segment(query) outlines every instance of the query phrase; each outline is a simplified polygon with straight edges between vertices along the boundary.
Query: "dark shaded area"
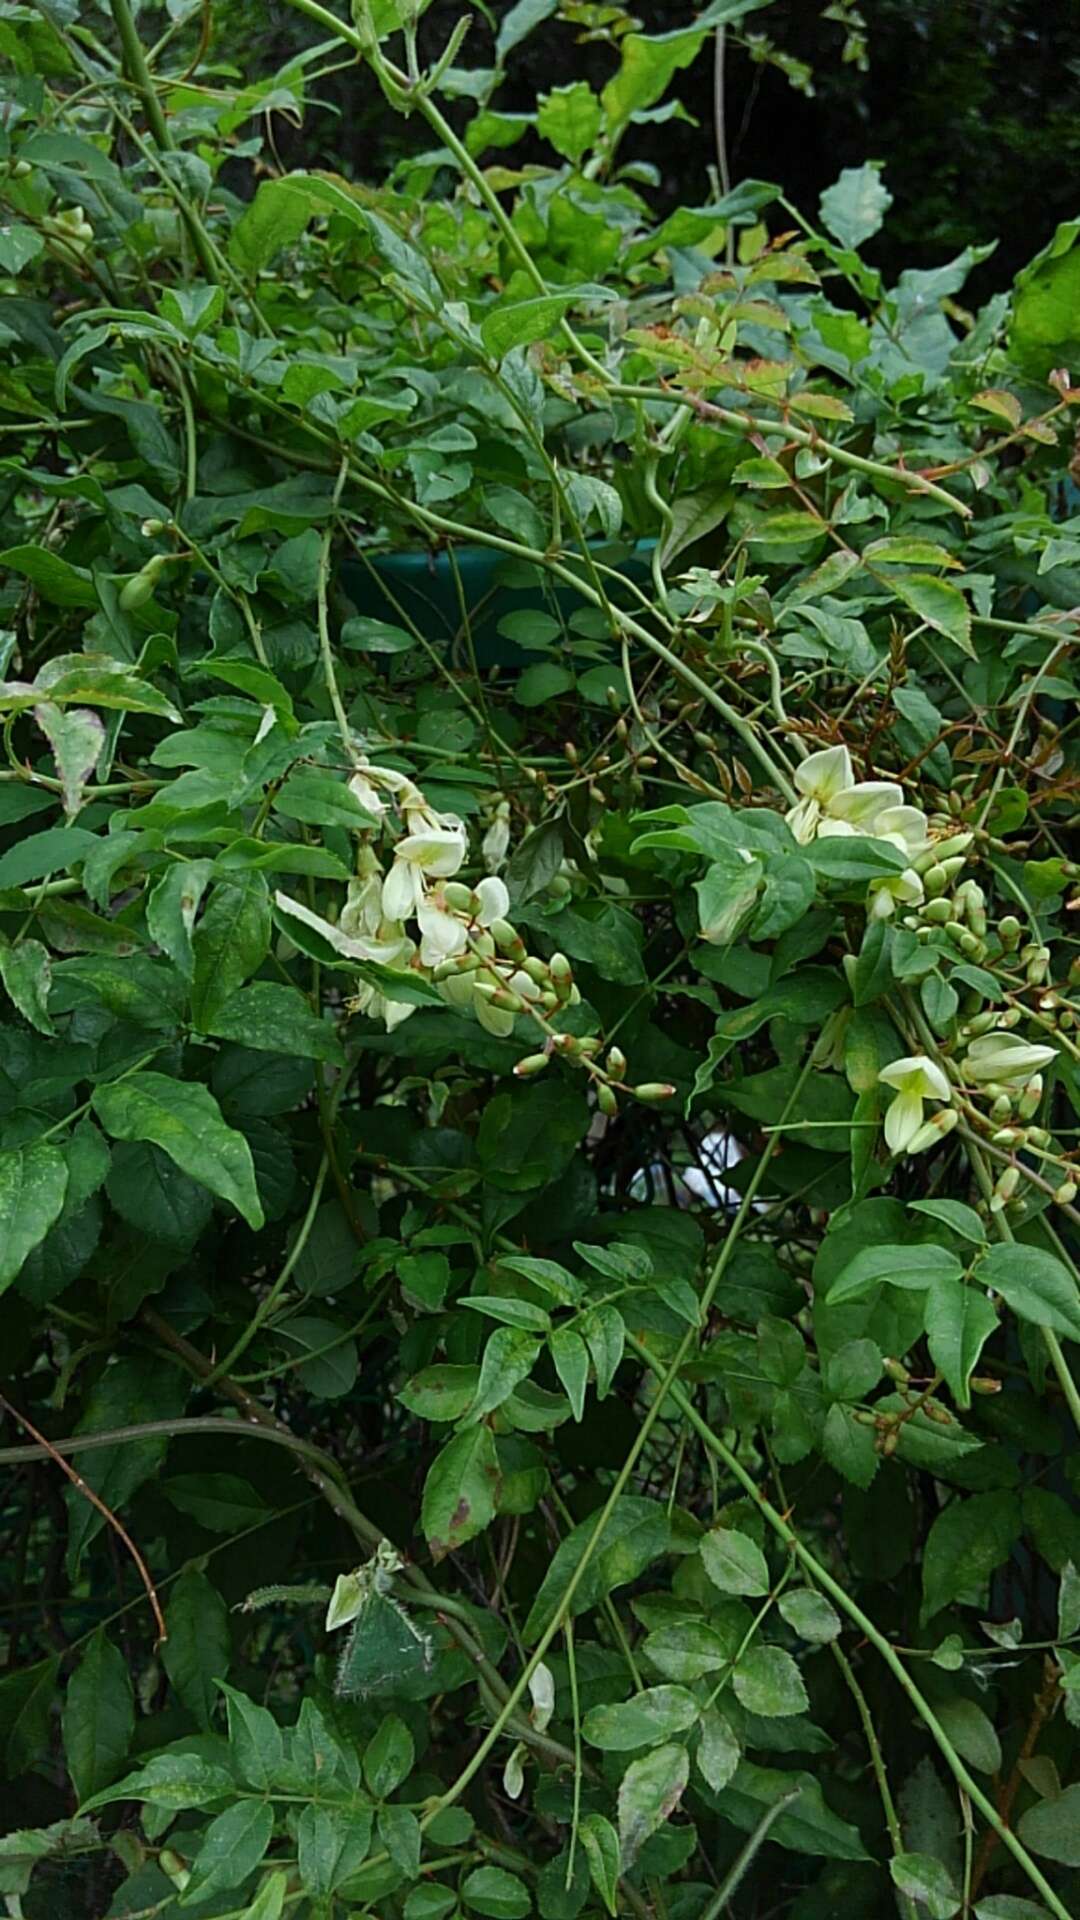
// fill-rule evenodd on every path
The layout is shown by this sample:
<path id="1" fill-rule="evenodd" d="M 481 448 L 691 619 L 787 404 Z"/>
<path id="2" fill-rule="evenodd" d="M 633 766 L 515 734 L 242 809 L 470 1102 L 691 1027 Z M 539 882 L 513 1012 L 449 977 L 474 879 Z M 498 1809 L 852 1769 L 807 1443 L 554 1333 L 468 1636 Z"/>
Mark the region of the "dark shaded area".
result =
<path id="1" fill-rule="evenodd" d="M 969 245 L 999 240 L 996 256 L 973 277 L 978 296 L 1006 282 L 1080 205 L 1080 57 L 1076 0 L 863 0 L 869 53 L 867 69 L 844 63 L 845 25 L 825 15 L 825 0 L 779 0 L 746 20 L 746 28 L 813 69 L 813 98 L 795 89 L 780 70 L 732 43 L 727 60 L 728 133 L 732 176 L 775 179 L 808 215 L 842 167 L 882 159 L 894 203 L 886 233 L 873 242 L 872 257 L 892 276 L 906 265 L 932 265 Z M 333 165 L 356 177 L 378 177 L 397 155 L 428 144 L 421 125 L 395 120 L 370 81 L 345 72 L 322 82 L 317 94 L 330 110 L 312 114 L 301 134 L 281 127 L 277 142 L 282 159 Z M 657 167 L 662 208 L 708 198 L 708 168 L 715 158 L 712 58 L 708 48 L 690 71 L 679 76 L 677 92 L 697 125 L 678 120 L 632 129 L 632 155 Z M 584 43 L 574 28 L 552 18 L 516 50 L 495 104 L 515 111 L 531 111 L 538 93 L 582 77 L 601 87 L 617 60 L 611 46 Z M 236 62 L 248 78 L 267 73 L 320 36 L 282 0 L 273 0 L 260 12 L 257 38 L 249 9 L 233 3 L 216 9 L 215 55 Z M 646 32 L 661 32 L 690 23 L 696 10 L 684 0 L 639 0 L 635 10 Z M 435 0 L 424 21 L 425 46 L 438 49 L 463 9 L 460 0 Z M 493 31 L 477 12 L 461 64 L 483 67 L 492 60 Z M 550 162 L 551 150 L 538 140 L 512 152 Z M 491 0 L 488 11 L 495 22 L 509 13 L 511 0 Z M 472 109 L 461 101 L 454 112 L 463 121 Z"/>

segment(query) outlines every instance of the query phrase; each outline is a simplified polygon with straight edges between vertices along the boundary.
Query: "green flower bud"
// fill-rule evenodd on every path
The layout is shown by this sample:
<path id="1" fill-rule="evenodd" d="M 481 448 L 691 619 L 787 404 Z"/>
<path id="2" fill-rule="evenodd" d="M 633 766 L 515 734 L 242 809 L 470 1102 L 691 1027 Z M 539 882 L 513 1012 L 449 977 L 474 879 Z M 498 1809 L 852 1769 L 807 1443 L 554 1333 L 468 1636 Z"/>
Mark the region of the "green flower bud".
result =
<path id="1" fill-rule="evenodd" d="M 676 1092 L 675 1086 L 667 1083 L 644 1083 L 631 1090 L 635 1098 L 645 1104 L 661 1104 L 673 1097 Z"/>
<path id="2" fill-rule="evenodd" d="M 611 1078 L 616 1081 L 620 1081 L 624 1079 L 627 1068 L 627 1060 L 621 1049 L 613 1045 L 609 1050 L 606 1061 L 606 1069 Z"/>
<path id="3" fill-rule="evenodd" d="M 1015 1194 L 1020 1182 L 1021 1172 L 1020 1167 L 1010 1166 L 1001 1175 L 995 1186 L 990 1202 L 990 1211 L 995 1214 L 1001 1212 Z"/>
<path id="4" fill-rule="evenodd" d="M 617 1097 L 613 1088 L 606 1083 L 599 1086 L 597 1092 L 597 1102 L 599 1109 L 605 1116 L 612 1117 L 617 1114 L 618 1108 Z"/>
<path id="5" fill-rule="evenodd" d="M 928 900 L 922 909 L 922 917 L 924 921 L 934 925 L 942 925 L 950 919 L 952 910 L 949 902 L 941 898 Z"/>
<path id="6" fill-rule="evenodd" d="M 514 1076 L 520 1078 L 533 1077 L 546 1069 L 550 1062 L 550 1055 L 546 1053 L 539 1053 L 527 1056 L 516 1063 L 513 1069 Z"/>
<path id="7" fill-rule="evenodd" d="M 1061 1206 L 1070 1205 L 1076 1198 L 1078 1189 L 1075 1181 L 1067 1178 L 1055 1191 L 1053 1195 L 1054 1202 Z"/>
<path id="8" fill-rule="evenodd" d="M 460 912 L 470 912 L 474 906 L 474 896 L 471 888 L 461 882 L 450 880 L 442 883 L 441 891 L 446 904 L 452 910 Z"/>
<path id="9" fill-rule="evenodd" d="M 950 877 L 944 865 L 939 863 L 929 868 L 923 877 L 923 885 L 928 898 L 934 898 L 944 893 Z"/>

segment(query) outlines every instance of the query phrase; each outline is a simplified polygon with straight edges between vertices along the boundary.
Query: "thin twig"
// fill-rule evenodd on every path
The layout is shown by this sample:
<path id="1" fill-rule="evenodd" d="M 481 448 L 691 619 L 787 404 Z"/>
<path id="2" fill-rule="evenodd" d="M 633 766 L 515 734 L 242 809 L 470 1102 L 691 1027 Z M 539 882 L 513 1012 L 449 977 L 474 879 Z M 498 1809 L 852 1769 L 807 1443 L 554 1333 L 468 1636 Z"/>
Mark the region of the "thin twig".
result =
<path id="1" fill-rule="evenodd" d="M 0 1406 L 31 1435 L 40 1448 L 61 1470 L 80 1494 L 98 1511 L 120 1539 L 128 1551 L 144 1584 L 158 1629 L 157 1646 L 161 1645 L 168 1637 L 164 1618 L 152 1578 L 141 1554 L 120 1520 L 100 1497 L 67 1462 L 51 1443 L 38 1430 L 29 1419 L 0 1393 Z"/>

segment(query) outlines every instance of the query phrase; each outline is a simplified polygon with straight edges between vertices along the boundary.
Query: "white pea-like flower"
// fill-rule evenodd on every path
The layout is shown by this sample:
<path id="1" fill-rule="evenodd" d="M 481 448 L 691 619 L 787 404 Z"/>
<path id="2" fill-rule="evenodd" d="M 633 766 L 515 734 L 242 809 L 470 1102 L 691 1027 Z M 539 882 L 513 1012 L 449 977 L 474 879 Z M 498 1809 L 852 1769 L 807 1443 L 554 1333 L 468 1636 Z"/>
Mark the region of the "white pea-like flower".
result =
<path id="1" fill-rule="evenodd" d="M 895 1089 L 895 1095 L 885 1115 L 884 1128 L 886 1142 L 893 1154 L 902 1154 L 910 1150 L 912 1143 L 923 1127 L 923 1105 L 927 1098 L 950 1104 L 952 1096 L 950 1084 L 942 1068 L 926 1055 L 904 1057 L 881 1069 L 878 1076 L 879 1081 Z"/>
<path id="2" fill-rule="evenodd" d="M 966 1078 L 977 1083 L 1009 1083 L 1026 1082 L 1056 1059 L 1055 1048 L 1028 1042 L 1009 1030 L 988 1033 L 972 1040 L 961 1064 Z"/>

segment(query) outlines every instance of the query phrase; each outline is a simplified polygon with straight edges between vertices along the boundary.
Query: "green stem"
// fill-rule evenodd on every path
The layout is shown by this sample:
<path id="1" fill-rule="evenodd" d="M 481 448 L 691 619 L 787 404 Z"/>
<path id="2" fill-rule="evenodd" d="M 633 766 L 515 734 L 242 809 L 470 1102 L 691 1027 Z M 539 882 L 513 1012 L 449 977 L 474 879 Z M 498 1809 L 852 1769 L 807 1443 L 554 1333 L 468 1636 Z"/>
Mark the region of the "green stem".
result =
<path id="1" fill-rule="evenodd" d="M 754 1201 L 782 1136 L 779 1129 L 770 1139 L 760 1157 L 703 1292 L 698 1325 L 688 1327 L 660 1381 L 656 1394 L 600 1513 L 595 1526 L 550 1623 L 539 1638 L 531 1658 L 516 1681 L 503 1710 L 451 1786 L 436 1801 L 420 1825 L 435 1819 L 440 1811 L 457 1800 L 483 1766 L 527 1690 L 531 1677 L 572 1612 L 573 1600 L 598 1549 L 607 1526 L 629 1482 L 640 1457 L 661 1414 L 669 1391 L 677 1385 L 679 1374 L 707 1316 L 746 1222 L 753 1216 Z M 781 1125 L 787 1121 L 812 1070 L 812 1053 L 799 1074 L 784 1109 Z"/>
<path id="2" fill-rule="evenodd" d="M 823 438 L 815 432 L 798 427 L 787 418 L 777 420 L 750 415 L 695 399 L 696 409 L 703 419 L 716 422 L 748 436 L 780 434 L 795 445 L 809 448 L 864 476 L 897 485 L 934 498 L 966 519 L 971 517 L 972 509 L 947 491 L 915 472 L 870 459 Z M 680 403 L 680 396 L 673 392 L 666 395 L 654 388 L 611 382 L 608 389 L 610 396 L 629 399 L 665 400 L 673 406 Z"/>
<path id="3" fill-rule="evenodd" d="M 700 1920 L 721 1920 L 725 1909 L 766 1840 L 773 1825 L 788 1808 L 800 1798 L 801 1788 L 795 1788 L 769 1806 L 743 1846 L 713 1897 L 700 1916 Z"/>
<path id="4" fill-rule="evenodd" d="M 1015 1833 L 1003 1822 L 997 1810 L 968 1771 L 933 1710 L 884 1635 L 840 1583 L 836 1581 L 764 1495 L 736 1454 L 714 1433 L 677 1381 L 665 1388 L 704 1443 L 752 1499 L 765 1520 L 799 1562 L 882 1657 L 935 1742 L 955 1779 L 1010 1852 L 1057 1920 L 1074 1920 Z M 628 1331 L 628 1344 L 656 1375 L 661 1371 L 659 1361 L 633 1333 Z"/>
<path id="5" fill-rule="evenodd" d="M 121 43 L 124 64 L 128 77 L 141 100 L 153 138 L 161 151 L 174 151 L 174 143 L 155 89 L 128 0 L 110 0 L 110 6 Z M 218 284 L 218 275 L 212 245 L 199 217 L 193 208 L 186 204 L 181 211 L 203 274 L 213 284 Z"/>
<path id="6" fill-rule="evenodd" d="M 236 1362 L 247 1349 L 260 1329 L 271 1316 L 305 1248 L 315 1222 L 329 1165 L 327 1155 L 323 1154 L 305 1214 L 292 1246 L 273 1285 L 259 1304 L 245 1329 L 222 1360 L 212 1367 L 203 1384 L 213 1387 L 222 1376 L 231 1373 Z"/>
<path id="7" fill-rule="evenodd" d="M 1043 1325 L 1039 1330 L 1054 1372 L 1058 1381 L 1078 1434 L 1080 1434 L 1080 1393 L 1056 1332 Z M 972 1138 L 965 1139 L 965 1150 L 984 1197 L 989 1200 L 993 1192 L 994 1184 L 981 1149 Z M 1015 1237 L 1003 1212 L 997 1211 L 991 1216 L 1000 1240 L 1008 1244 L 1015 1244 Z"/>

